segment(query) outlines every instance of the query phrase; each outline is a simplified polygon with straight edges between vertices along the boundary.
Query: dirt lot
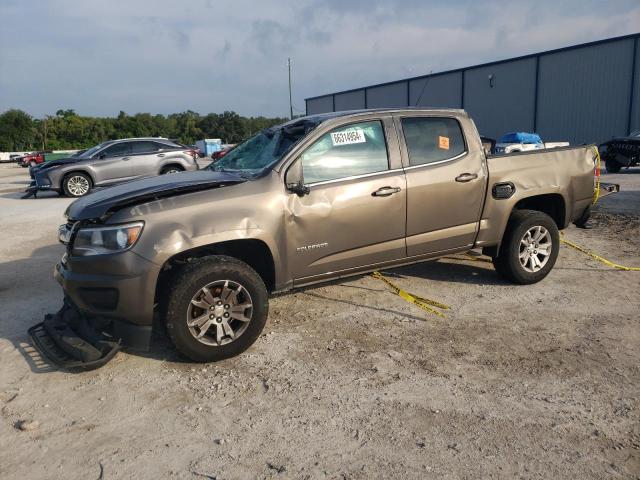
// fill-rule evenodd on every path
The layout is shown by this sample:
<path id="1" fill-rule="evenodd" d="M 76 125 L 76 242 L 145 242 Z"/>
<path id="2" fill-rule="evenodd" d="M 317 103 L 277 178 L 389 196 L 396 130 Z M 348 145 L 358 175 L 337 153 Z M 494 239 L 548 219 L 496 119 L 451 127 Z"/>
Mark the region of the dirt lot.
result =
<path id="1" fill-rule="evenodd" d="M 26 172 L 13 167 L 0 168 L 0 478 L 175 479 L 315 478 L 565 478 L 569 479 L 640 478 L 640 272 L 613 271 L 564 246 L 555 269 L 545 281 L 529 287 L 510 286 L 498 278 L 489 263 L 445 260 L 390 271 L 401 287 L 453 306 L 445 319 L 430 316 L 388 292 L 382 282 L 367 276 L 274 297 L 265 335 L 244 355 L 218 364 L 194 365 L 181 360 L 159 330 L 152 351 L 144 355 L 121 353 L 103 369 L 84 373 L 57 371 L 39 360 L 27 342 L 26 329 L 61 305 L 61 290 L 50 275 L 63 250 L 54 237 L 68 200 L 53 195 L 37 200 L 20 200 L 17 191 L 26 183 Z M 624 185 L 617 198 L 604 199 L 593 230 L 568 229 L 565 236 L 621 263 L 640 265 L 640 169 L 603 178 Z M 16 427 L 20 420 L 38 421 L 36 429 L 23 432 Z"/>

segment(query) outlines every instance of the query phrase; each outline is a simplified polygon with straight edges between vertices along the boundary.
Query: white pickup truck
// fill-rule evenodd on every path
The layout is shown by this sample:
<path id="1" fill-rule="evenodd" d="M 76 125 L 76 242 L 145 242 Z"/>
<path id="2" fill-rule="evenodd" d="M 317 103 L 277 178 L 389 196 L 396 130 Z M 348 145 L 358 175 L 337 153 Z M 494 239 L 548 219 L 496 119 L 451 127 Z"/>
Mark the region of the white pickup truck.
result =
<path id="1" fill-rule="evenodd" d="M 521 132 L 514 132 L 503 135 L 496 144 L 495 149 L 495 154 L 510 153 L 556 148 L 570 146 L 569 142 L 550 142 L 544 143 L 538 134 Z"/>

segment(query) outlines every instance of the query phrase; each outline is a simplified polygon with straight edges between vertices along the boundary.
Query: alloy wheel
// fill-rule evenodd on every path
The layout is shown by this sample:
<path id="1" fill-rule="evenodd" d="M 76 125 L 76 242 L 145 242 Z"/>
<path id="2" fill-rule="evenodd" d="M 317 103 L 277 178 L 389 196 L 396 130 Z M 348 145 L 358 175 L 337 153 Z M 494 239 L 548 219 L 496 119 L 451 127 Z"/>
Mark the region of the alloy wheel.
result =
<path id="1" fill-rule="evenodd" d="M 542 269 L 547 263 L 550 257 L 552 250 L 552 241 L 550 232 L 544 226 L 533 226 L 525 232 L 520 242 L 519 249 L 519 260 L 522 267 L 528 272 L 535 273 Z"/>
<path id="2" fill-rule="evenodd" d="M 253 305 L 251 297 L 247 289 L 237 282 L 229 280 L 219 280 L 208 284 L 199 289 L 192 298 L 187 310 L 187 325 L 192 336 L 201 343 L 212 346 L 220 346 L 233 342 L 245 332 L 251 320 L 253 312 Z"/>
<path id="3" fill-rule="evenodd" d="M 90 187 L 87 178 L 77 175 L 69 178 L 67 182 L 67 188 L 70 193 L 74 196 L 80 196 L 84 195 L 88 192 Z"/>

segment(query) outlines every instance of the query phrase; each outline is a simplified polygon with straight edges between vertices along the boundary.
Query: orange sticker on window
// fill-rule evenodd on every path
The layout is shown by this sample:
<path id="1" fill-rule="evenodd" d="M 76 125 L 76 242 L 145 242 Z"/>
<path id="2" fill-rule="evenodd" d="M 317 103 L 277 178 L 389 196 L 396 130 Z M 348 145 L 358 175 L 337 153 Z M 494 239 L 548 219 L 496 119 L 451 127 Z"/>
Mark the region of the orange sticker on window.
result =
<path id="1" fill-rule="evenodd" d="M 439 136 L 439 147 L 440 149 L 449 150 L 449 137 Z"/>

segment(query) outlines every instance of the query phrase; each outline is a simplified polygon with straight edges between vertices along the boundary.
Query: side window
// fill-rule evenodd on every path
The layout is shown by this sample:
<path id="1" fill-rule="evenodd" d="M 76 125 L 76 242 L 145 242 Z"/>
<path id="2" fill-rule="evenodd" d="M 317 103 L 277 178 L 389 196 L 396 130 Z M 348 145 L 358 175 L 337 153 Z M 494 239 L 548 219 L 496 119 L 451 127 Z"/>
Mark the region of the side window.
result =
<path id="1" fill-rule="evenodd" d="M 380 121 L 371 121 L 339 127 L 322 136 L 303 153 L 300 158 L 303 170 L 304 180 L 307 184 L 343 178 L 388 170 L 389 166 L 386 143 L 383 126 Z"/>
<path id="2" fill-rule="evenodd" d="M 181 148 L 178 145 L 165 143 L 154 142 L 156 150 L 165 150 Z"/>
<path id="3" fill-rule="evenodd" d="M 422 165 L 437 162 L 455 157 L 466 151 L 464 137 L 459 122 L 453 118 L 428 117 L 402 118 L 402 128 L 408 152 L 410 166 Z"/>
<path id="4" fill-rule="evenodd" d="M 102 153 L 109 157 L 125 156 L 130 154 L 130 144 L 127 142 L 123 142 L 121 143 L 113 144 L 105 149 Z"/>
<path id="5" fill-rule="evenodd" d="M 132 153 L 137 154 L 152 153 L 158 151 L 159 147 L 155 142 L 147 141 L 136 141 L 132 143 Z"/>

